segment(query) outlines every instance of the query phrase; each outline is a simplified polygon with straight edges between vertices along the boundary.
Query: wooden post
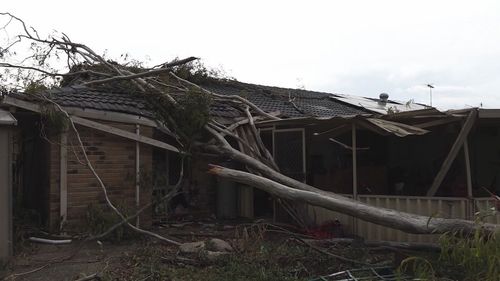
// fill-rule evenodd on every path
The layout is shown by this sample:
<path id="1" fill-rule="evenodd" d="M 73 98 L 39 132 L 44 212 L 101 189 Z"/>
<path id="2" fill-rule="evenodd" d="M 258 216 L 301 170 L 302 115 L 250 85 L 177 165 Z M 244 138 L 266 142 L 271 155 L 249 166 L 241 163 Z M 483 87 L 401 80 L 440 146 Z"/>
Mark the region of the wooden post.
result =
<path id="1" fill-rule="evenodd" d="M 356 125 L 353 119 L 352 126 L 352 141 L 351 145 L 352 153 L 352 188 L 353 200 L 357 200 L 358 195 L 357 184 L 357 146 Z M 358 228 L 357 224 L 358 222 L 357 218 L 353 217 L 352 218 L 352 229 L 354 234 L 357 234 Z"/>
<path id="2" fill-rule="evenodd" d="M 136 163 L 135 167 L 136 177 L 136 206 L 138 210 L 140 207 L 140 144 L 137 140 L 136 143 Z M 138 137 L 140 136 L 140 125 L 136 124 L 136 128 L 135 130 Z M 136 226 L 139 227 L 140 220 L 139 217 L 141 216 L 137 216 L 136 219 Z"/>
<path id="3" fill-rule="evenodd" d="M 431 187 L 427 192 L 427 196 L 434 196 L 442 182 L 458 153 L 460 149 L 463 145 L 471 129 L 475 122 L 477 115 L 477 109 L 472 109 L 469 114 L 450 151 L 443 163 L 440 170 L 436 176 Z"/>
<path id="4" fill-rule="evenodd" d="M 60 220 L 61 218 L 60 227 L 60 231 L 63 227 L 63 226 L 67 219 L 67 131 L 63 131 L 60 135 Z"/>
<path id="5" fill-rule="evenodd" d="M 471 217 L 471 219 L 474 215 L 474 203 L 472 189 L 472 179 L 471 174 L 470 159 L 468 142 L 467 137 L 464 142 L 464 147 L 463 145 L 464 151 L 465 164 L 466 172 L 467 194 L 467 215 Z"/>
<path id="6" fill-rule="evenodd" d="M 352 126 L 352 178 L 353 176 L 352 183 L 352 187 L 353 197 L 356 201 L 358 193 L 357 186 L 357 153 L 356 132 L 356 125 L 353 121 Z"/>
<path id="7" fill-rule="evenodd" d="M 463 145 L 465 162 L 466 173 L 467 187 L 467 195 L 470 200 L 473 196 L 472 191 L 472 179 L 471 175 L 470 158 L 469 151 L 468 142 L 467 138 L 466 138 Z"/>

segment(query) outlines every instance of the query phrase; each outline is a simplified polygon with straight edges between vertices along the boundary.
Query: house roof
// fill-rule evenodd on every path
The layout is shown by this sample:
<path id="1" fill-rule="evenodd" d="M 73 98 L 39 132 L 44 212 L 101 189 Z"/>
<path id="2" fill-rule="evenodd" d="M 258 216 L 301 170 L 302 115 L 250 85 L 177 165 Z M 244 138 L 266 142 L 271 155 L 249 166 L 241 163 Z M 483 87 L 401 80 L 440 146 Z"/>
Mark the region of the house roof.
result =
<path id="1" fill-rule="evenodd" d="M 291 89 L 267 86 L 245 83 L 234 81 L 222 81 L 203 84 L 201 86 L 216 93 L 226 95 L 238 95 L 245 98 L 267 112 L 280 112 L 280 116 L 285 118 L 304 117 L 330 117 L 348 115 L 354 115 L 372 113 L 363 108 L 330 98 L 331 94 L 322 92 L 316 92 L 299 89 Z"/>
<path id="2" fill-rule="evenodd" d="M 145 100 L 138 98 L 126 93 L 97 91 L 81 86 L 70 86 L 72 87 L 55 88 L 42 93 L 58 104 L 65 107 L 72 107 L 84 109 L 92 109 L 106 111 L 126 113 L 146 117 L 152 117 L 152 115 L 148 105 Z M 38 99 L 28 94 L 15 92 L 8 95 L 16 98 L 28 101 L 37 101 Z"/>
<path id="3" fill-rule="evenodd" d="M 208 80 L 200 85 L 209 90 L 222 95 L 238 95 L 247 99 L 262 109 L 267 112 L 279 112 L 279 116 L 283 118 L 318 117 L 331 117 L 370 114 L 384 114 L 388 112 L 387 107 L 395 106 L 398 112 L 408 110 L 420 109 L 421 105 L 412 107 L 389 100 L 386 107 L 381 106 L 376 99 L 367 98 L 296 89 L 282 88 L 244 83 L 232 80 Z M 49 90 L 43 93 L 60 105 L 68 107 L 125 113 L 144 117 L 153 118 L 152 108 L 144 98 L 126 93 L 110 91 L 101 91 L 79 86 L 68 86 L 70 87 L 57 88 Z M 211 105 L 211 114 L 216 117 L 231 118 L 243 116 L 243 113 L 236 109 L 228 106 L 219 100 Z M 34 100 L 29 94 L 13 93 L 13 97 L 25 100 Z"/>

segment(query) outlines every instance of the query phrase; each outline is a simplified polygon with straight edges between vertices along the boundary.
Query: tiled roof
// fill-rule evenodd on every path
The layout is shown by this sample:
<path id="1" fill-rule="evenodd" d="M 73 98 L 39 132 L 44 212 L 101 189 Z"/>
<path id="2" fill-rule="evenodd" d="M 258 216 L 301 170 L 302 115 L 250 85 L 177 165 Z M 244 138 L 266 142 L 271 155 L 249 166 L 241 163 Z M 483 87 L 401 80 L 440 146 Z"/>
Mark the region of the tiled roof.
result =
<path id="1" fill-rule="evenodd" d="M 280 112 L 280 116 L 284 118 L 301 117 L 333 117 L 337 116 L 365 114 L 371 112 L 362 108 L 331 98 L 333 94 L 296 89 L 290 89 L 257 85 L 233 81 L 214 81 L 200 86 L 216 93 L 224 95 L 238 95 L 244 97 L 262 109 L 267 112 Z M 143 98 L 125 93 L 105 91 L 98 91 L 78 86 L 72 86 L 49 90 L 44 93 L 61 106 L 127 113 L 152 118 L 151 106 Z M 223 102 L 218 101 L 211 104 L 211 114 L 220 117 L 231 118 L 242 116 L 243 113 L 236 109 L 226 106 Z M 16 97 L 30 101 L 30 96 L 26 94 L 12 94 Z"/>
<path id="2" fill-rule="evenodd" d="M 274 112 L 279 111 L 282 117 L 332 117 L 346 115 L 354 115 L 370 113 L 370 112 L 359 107 L 331 99 L 332 94 L 321 92 L 316 92 L 298 89 L 290 89 L 275 87 L 257 85 L 233 81 L 223 81 L 200 86 L 219 94 L 230 95 L 238 95 L 244 97 L 262 109 L 267 112 Z"/>
<path id="3" fill-rule="evenodd" d="M 140 98 L 125 93 L 113 92 L 102 92 L 79 86 L 70 86 L 72 87 L 55 88 L 42 93 L 58 104 L 65 107 L 74 107 L 84 109 L 91 109 L 125 113 L 147 117 L 152 117 L 152 114 L 146 101 Z M 35 100 L 35 98 L 28 94 L 16 93 L 11 93 L 12 96 L 21 99 L 31 101 Z"/>

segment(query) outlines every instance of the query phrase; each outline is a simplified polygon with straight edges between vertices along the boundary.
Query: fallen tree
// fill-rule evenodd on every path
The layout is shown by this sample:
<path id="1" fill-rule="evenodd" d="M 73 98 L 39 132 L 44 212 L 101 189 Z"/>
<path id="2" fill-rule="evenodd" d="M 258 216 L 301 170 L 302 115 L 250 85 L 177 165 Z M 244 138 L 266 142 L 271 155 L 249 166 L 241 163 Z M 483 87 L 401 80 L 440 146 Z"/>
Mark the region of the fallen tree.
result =
<path id="1" fill-rule="evenodd" d="M 132 95 L 138 95 L 151 105 L 160 127 L 176 139 L 176 145 L 183 154 L 195 157 L 203 157 L 200 152 L 208 152 L 219 156 L 233 159 L 245 166 L 251 173 L 215 166 L 210 169 L 210 173 L 222 177 L 254 186 L 282 198 L 292 201 L 304 202 L 353 216 L 366 221 L 412 233 L 429 234 L 462 231 L 468 234 L 479 229 L 488 233 L 494 232 L 496 225 L 481 225 L 463 220 L 426 217 L 376 207 L 361 203 L 333 193 L 324 191 L 300 182 L 280 173 L 271 155 L 264 146 L 254 122 L 258 118 L 262 120 L 280 120 L 278 116 L 263 110 L 240 95 L 223 95 L 209 91 L 193 82 L 196 75 L 188 65 L 197 59 L 192 57 L 168 62 L 148 68 L 140 65 L 132 66 L 128 62 L 119 63 L 105 58 L 83 44 L 72 42 L 66 34 L 52 35 L 47 38 L 41 38 L 35 29 L 27 27 L 22 20 L 8 13 L 0 13 L 9 20 L 3 30 L 14 22 L 20 24 L 21 32 L 5 45 L 0 48 L 0 67 L 5 69 L 4 79 L 18 81 L 20 88 L 34 90 L 33 96 L 38 96 L 41 103 L 50 105 L 70 121 L 71 128 L 78 133 L 68 113 L 58 104 L 43 93 L 43 89 L 61 86 L 83 86 L 90 89 L 111 90 L 117 88 Z M 242 118 L 229 125 L 223 125 L 209 115 L 211 102 L 217 102 L 242 113 Z M 86 156 L 84 163 L 99 182 L 107 203 L 121 218 L 123 224 L 141 233 L 146 233 L 127 222 L 131 219 L 119 213 L 107 196 L 106 187 Z M 16 63 L 13 58 L 21 53 L 13 49 L 24 41 L 30 41 L 32 54 Z M 66 72 L 59 71 L 47 62 L 51 59 L 66 63 Z M 233 138 L 240 145 L 239 150 L 229 145 L 228 138 Z M 152 235 L 160 240 L 176 245 L 175 241 Z M 288 212 L 297 218 L 291 207 L 286 207 Z M 207 78 L 208 74 L 202 70 L 199 76 Z M 84 145 L 79 141 L 80 150 L 85 151 Z M 16 69 L 16 73 L 8 72 L 9 69 Z M 187 71 L 188 75 L 179 75 Z"/>
<path id="2" fill-rule="evenodd" d="M 213 165 L 208 172 L 222 178 L 249 185 L 263 190 L 279 197 L 297 202 L 307 203 L 312 205 L 347 214 L 365 221 L 415 234 L 439 234 L 460 231 L 464 234 L 470 234 L 476 232 L 479 228 L 488 234 L 493 233 L 498 226 L 493 224 L 478 224 L 474 222 L 465 220 L 428 217 L 377 207 L 376 207 L 346 198 L 337 196 L 330 194 L 301 190 L 289 187 L 272 180 L 246 172 Z"/>

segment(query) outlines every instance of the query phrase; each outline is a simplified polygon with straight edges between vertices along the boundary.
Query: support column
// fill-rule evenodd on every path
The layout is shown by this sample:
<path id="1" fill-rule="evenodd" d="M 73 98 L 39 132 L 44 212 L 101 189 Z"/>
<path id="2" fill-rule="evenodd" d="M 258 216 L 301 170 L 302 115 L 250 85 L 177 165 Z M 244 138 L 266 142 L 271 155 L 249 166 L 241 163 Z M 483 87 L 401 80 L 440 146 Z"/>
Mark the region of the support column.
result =
<path id="1" fill-rule="evenodd" d="M 353 119 L 352 124 L 352 130 L 351 128 L 352 134 L 352 140 L 351 144 L 352 154 L 352 189 L 353 199 L 357 201 L 358 197 L 357 171 L 357 144 L 356 125 Z M 358 228 L 358 219 L 354 217 L 352 217 L 352 226 L 353 234 L 357 234 Z"/>
<path id="2" fill-rule="evenodd" d="M 61 220 L 59 228 L 62 229 L 64 224 L 67 219 L 67 131 L 63 131 L 60 135 L 60 216 Z"/>
<path id="3" fill-rule="evenodd" d="M 140 207 L 140 143 L 136 141 L 136 164 L 135 168 L 136 176 L 136 206 L 138 210 Z M 136 134 L 139 138 L 140 134 L 140 125 L 136 124 Z M 136 226 L 139 227 L 140 221 L 139 216 L 137 216 L 136 219 Z"/>
<path id="4" fill-rule="evenodd" d="M 358 193 L 357 187 L 357 148 L 356 137 L 357 139 L 356 132 L 356 125 L 353 121 L 352 126 L 352 178 L 353 176 L 352 183 L 352 187 L 353 197 L 356 201 Z"/>
<path id="5" fill-rule="evenodd" d="M 435 196 L 438 189 L 445 177 L 455 158 L 472 128 L 475 123 L 477 116 L 477 109 L 471 109 L 466 120 L 463 125 L 451 149 L 443 163 L 432 184 L 431 188 L 428 190 L 427 195 L 429 197 Z"/>
<path id="6" fill-rule="evenodd" d="M 468 141 L 467 137 L 464 141 L 463 148 L 464 152 L 465 164 L 466 172 L 467 194 L 468 209 L 467 214 L 472 218 L 474 214 L 474 205 L 472 189 L 472 178 L 471 173 L 470 158 L 468 142 Z"/>

